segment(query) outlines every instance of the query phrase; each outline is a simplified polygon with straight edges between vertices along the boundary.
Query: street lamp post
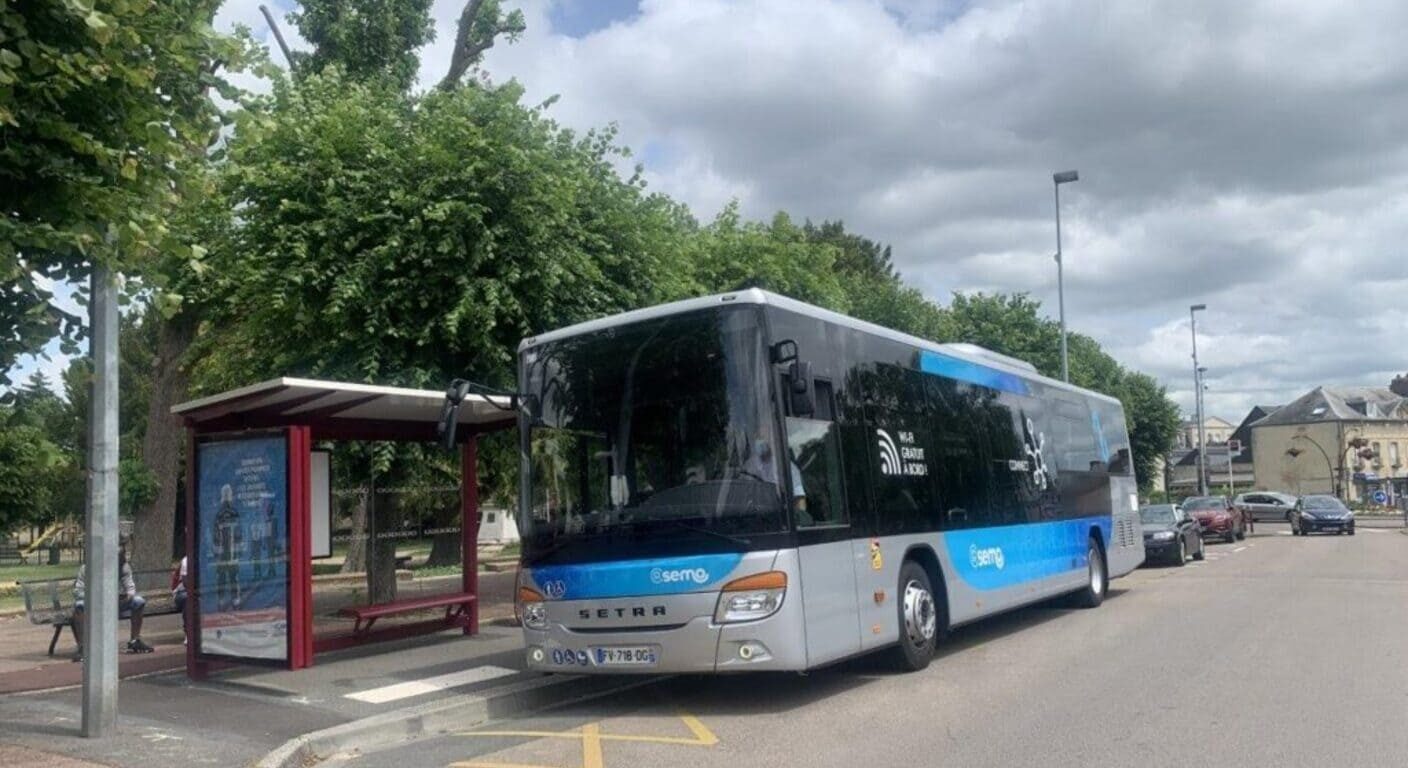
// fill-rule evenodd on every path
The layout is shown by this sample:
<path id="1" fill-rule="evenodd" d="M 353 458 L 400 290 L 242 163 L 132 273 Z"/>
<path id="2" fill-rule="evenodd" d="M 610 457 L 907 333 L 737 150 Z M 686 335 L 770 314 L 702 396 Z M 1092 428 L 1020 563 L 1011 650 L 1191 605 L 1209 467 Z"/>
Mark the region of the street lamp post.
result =
<path id="1" fill-rule="evenodd" d="M 1074 182 L 1080 180 L 1077 170 L 1069 170 L 1053 174 L 1053 178 L 1055 194 L 1055 215 L 1057 248 L 1055 256 L 1055 260 L 1058 266 L 1058 297 L 1061 337 L 1061 372 L 1063 381 L 1069 382 L 1069 372 L 1066 322 L 1064 309 L 1063 262 L 1061 240 L 1060 217 L 1060 200 L 1059 191 L 1062 184 Z"/>
<path id="2" fill-rule="evenodd" d="M 1204 381 L 1208 368 L 1200 365 L 1195 372 L 1195 381 L 1197 386 L 1195 407 L 1199 424 L 1199 457 L 1200 485 L 1201 493 L 1205 495 L 1211 490 L 1207 480 L 1209 473 L 1206 460 L 1206 449 L 1204 429 L 1205 415 L 1205 393 L 1208 387 Z"/>
<path id="3" fill-rule="evenodd" d="M 1304 440 L 1316 448 L 1325 460 L 1330 476 L 1332 488 L 1332 492 L 1336 497 L 1340 497 L 1339 473 L 1334 466 L 1328 454 L 1318 442 L 1303 434 L 1292 435 L 1292 440 Z M 1303 450 L 1293 446 L 1287 449 L 1285 453 L 1293 459 L 1303 454 Z"/>
<path id="4" fill-rule="evenodd" d="M 1192 337 L 1192 356 L 1194 372 L 1195 396 L 1195 417 L 1197 421 L 1198 451 L 1199 495 L 1206 495 L 1205 464 L 1204 455 L 1205 445 L 1204 422 L 1202 406 L 1202 391 L 1201 374 L 1204 369 L 1200 368 L 1198 362 L 1196 340 L 1196 312 L 1206 310 L 1206 304 L 1196 304 L 1190 306 L 1190 313 Z"/>

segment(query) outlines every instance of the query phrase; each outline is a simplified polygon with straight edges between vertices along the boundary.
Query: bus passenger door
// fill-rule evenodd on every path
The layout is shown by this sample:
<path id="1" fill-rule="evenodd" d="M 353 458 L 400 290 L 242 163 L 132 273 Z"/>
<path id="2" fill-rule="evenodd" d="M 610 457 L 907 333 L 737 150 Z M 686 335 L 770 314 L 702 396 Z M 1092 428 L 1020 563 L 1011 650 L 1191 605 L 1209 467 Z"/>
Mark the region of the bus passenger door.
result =
<path id="1" fill-rule="evenodd" d="M 788 446 L 792 467 L 792 514 L 796 524 L 808 663 L 815 664 L 857 652 L 860 648 L 850 522 L 845 501 L 837 424 L 832 419 L 830 388 L 828 382 L 817 380 L 817 413 L 808 418 L 788 417 L 786 421 Z"/>

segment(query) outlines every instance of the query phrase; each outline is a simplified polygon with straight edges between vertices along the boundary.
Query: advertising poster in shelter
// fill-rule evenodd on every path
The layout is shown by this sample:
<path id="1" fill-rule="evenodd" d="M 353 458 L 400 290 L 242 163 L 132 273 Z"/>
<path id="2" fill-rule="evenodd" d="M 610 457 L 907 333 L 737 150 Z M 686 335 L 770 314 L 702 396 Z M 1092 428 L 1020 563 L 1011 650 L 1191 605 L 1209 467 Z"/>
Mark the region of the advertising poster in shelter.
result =
<path id="1" fill-rule="evenodd" d="M 288 660 L 288 446 L 283 434 L 208 442 L 198 444 L 198 518 L 197 535 L 199 586 L 197 597 L 199 654 L 278 661 Z"/>

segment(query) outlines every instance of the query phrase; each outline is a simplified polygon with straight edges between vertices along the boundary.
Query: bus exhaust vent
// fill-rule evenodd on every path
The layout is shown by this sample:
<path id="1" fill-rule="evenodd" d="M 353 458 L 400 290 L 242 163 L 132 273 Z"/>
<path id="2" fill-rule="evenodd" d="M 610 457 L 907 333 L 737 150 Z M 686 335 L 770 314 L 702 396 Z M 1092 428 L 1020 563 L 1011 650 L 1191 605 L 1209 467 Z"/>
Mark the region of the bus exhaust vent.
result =
<path id="1" fill-rule="evenodd" d="M 1132 517 L 1128 515 L 1123 515 L 1118 518 L 1116 528 L 1117 547 L 1132 547 L 1140 543 L 1140 531 L 1138 530 Z"/>
<path id="2" fill-rule="evenodd" d="M 1037 374 L 1037 369 L 1029 362 L 993 351 L 975 344 L 967 343 L 948 343 L 940 346 L 970 356 L 983 358 L 1015 368 Z"/>

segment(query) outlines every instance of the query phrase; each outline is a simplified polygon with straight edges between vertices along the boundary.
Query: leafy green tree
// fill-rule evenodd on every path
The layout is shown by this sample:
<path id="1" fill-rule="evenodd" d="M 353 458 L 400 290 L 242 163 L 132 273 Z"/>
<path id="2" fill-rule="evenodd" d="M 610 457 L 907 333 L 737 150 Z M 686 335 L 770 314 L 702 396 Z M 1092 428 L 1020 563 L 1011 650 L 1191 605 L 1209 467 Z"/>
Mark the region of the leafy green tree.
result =
<path id="1" fill-rule="evenodd" d="M 742 221 L 737 204 L 733 202 L 723 210 L 711 225 L 704 229 L 685 262 L 687 269 L 691 264 L 701 292 L 717 292 L 749 287 L 759 287 L 840 311 L 849 310 L 849 302 L 841 280 L 835 268 L 836 249 L 811 245 L 803 228 L 796 226 L 785 213 L 777 213 L 769 224 Z"/>
<path id="2" fill-rule="evenodd" d="M 818 226 L 807 220 L 803 228 L 808 242 L 834 246 L 839 251 L 835 261 L 835 269 L 845 275 L 873 282 L 895 284 L 899 282 L 899 277 L 893 266 L 891 247 L 847 231 L 842 221 L 824 221 Z"/>
<path id="3" fill-rule="evenodd" d="M 210 26 L 220 0 L 20 0 L 0 7 L 0 209 L 6 213 L 0 220 L 0 383 L 18 355 L 35 351 L 57 332 L 64 335 L 67 353 L 73 354 L 84 323 L 54 306 L 45 281 L 85 282 L 89 262 L 102 259 L 119 272 L 139 274 L 156 253 L 190 249 L 173 238 L 164 216 L 181 198 L 187 157 L 206 146 L 219 128 L 219 115 L 208 94 L 212 88 L 229 98 L 236 94 L 217 74 L 218 65 L 240 66 L 245 58 L 241 41 L 214 33 Z"/>
<path id="4" fill-rule="evenodd" d="M 438 87 L 447 90 L 460 86 L 467 71 L 479 64 L 484 53 L 500 38 L 515 43 L 526 29 L 525 19 L 521 11 L 515 10 L 505 13 L 502 9 L 500 0 L 467 0 L 457 24 L 457 34 L 448 70 Z"/>
<path id="5" fill-rule="evenodd" d="M 50 512 L 54 486 L 52 479 L 55 469 L 62 465 L 63 457 L 58 447 L 48 440 L 41 429 L 16 418 L 12 406 L 0 406 L 0 533 L 6 533 L 22 525 L 43 523 Z"/>
<path id="6" fill-rule="evenodd" d="M 434 38 L 434 27 L 430 14 L 431 0 L 303 0 L 290 17 L 313 48 L 309 52 L 296 54 L 295 65 L 300 71 L 316 73 L 335 63 L 351 79 L 362 81 L 386 77 L 400 90 L 407 90 L 415 83 L 419 62 L 416 51 Z"/>
<path id="7" fill-rule="evenodd" d="M 1142 490 L 1148 490 L 1156 474 L 1159 461 L 1172 448 L 1181 420 L 1177 406 L 1168 398 L 1166 388 L 1144 373 L 1126 372 L 1122 384 L 1120 399 L 1125 406 L 1136 472 Z"/>

